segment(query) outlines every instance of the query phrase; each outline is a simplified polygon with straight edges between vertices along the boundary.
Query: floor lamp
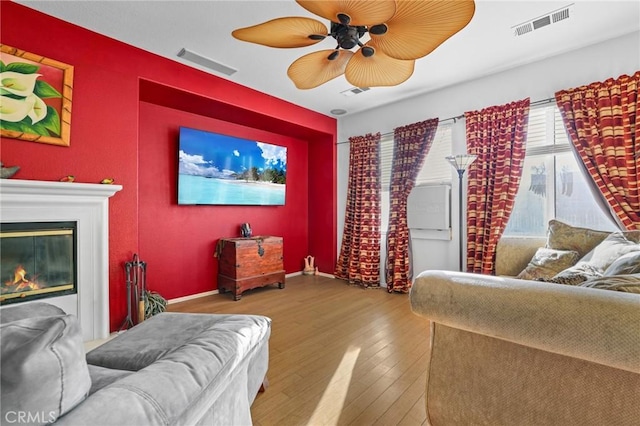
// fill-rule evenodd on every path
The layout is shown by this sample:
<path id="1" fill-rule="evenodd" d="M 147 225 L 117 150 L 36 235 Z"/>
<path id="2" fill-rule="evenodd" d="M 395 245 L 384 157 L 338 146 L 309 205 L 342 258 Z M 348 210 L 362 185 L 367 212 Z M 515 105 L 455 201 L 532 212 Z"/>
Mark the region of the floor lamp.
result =
<path id="1" fill-rule="evenodd" d="M 447 156 L 446 159 L 457 171 L 459 179 L 459 267 L 461 272 L 463 272 L 463 218 L 463 177 L 464 173 L 475 160 L 477 156 L 469 154 L 461 154 L 457 155 Z"/>

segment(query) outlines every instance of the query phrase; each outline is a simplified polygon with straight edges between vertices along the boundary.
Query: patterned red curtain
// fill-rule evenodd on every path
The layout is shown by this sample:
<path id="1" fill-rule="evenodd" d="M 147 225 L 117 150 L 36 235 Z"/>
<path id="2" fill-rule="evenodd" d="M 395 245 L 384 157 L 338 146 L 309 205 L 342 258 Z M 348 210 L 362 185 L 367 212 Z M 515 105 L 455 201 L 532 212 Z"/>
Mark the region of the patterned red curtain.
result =
<path id="1" fill-rule="evenodd" d="M 632 76 L 624 75 L 615 80 L 611 79 L 572 89 L 560 91 L 555 94 L 556 101 L 562 115 L 565 126 L 575 149 L 597 187 L 620 222 L 627 230 L 640 230 L 640 142 L 638 137 L 640 133 L 640 105 L 639 96 L 640 70 Z"/>
<path id="2" fill-rule="evenodd" d="M 435 136 L 438 124 L 438 118 L 420 122 L 394 129 L 394 150 L 390 188 L 390 212 L 387 239 L 386 274 L 387 292 L 393 292 L 408 293 L 411 286 L 412 274 L 409 246 L 410 242 L 409 231 L 407 223 L 407 200 L 410 193 L 415 184 L 415 180 L 423 164 Z"/>
<path id="3" fill-rule="evenodd" d="M 476 273 L 494 274 L 495 253 L 497 244 L 506 226 L 513 207 L 515 198 L 520 182 L 525 154 L 525 144 L 529 113 L 530 100 L 528 98 L 501 106 L 490 107 L 482 110 L 465 113 L 467 146 L 469 154 L 475 154 L 479 158 L 469 167 L 467 197 L 467 271 Z"/>
<path id="4" fill-rule="evenodd" d="M 381 215 L 380 196 L 381 192 L 380 169 L 380 133 L 349 138 L 350 146 L 349 174 L 344 231 L 342 241 L 341 248 L 334 273 L 335 277 L 346 280 L 350 283 L 360 285 L 364 287 L 380 287 L 380 219 Z"/>

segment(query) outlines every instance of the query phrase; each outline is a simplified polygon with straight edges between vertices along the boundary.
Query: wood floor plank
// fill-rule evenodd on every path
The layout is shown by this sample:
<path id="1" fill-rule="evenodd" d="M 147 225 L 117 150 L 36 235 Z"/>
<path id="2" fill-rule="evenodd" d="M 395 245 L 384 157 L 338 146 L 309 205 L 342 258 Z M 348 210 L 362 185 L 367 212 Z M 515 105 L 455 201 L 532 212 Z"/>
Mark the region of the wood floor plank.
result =
<path id="1" fill-rule="evenodd" d="M 424 397 L 426 378 L 426 365 L 425 368 L 420 369 L 423 371 L 387 411 L 376 421 L 375 425 L 383 426 L 386 425 L 397 425 L 402 423 L 417 403 L 424 407 Z"/>
<path id="2" fill-rule="evenodd" d="M 371 404 L 369 408 L 358 416 L 352 423 L 357 425 L 362 424 L 372 425 L 375 424 L 392 424 L 382 421 L 385 414 L 399 404 L 402 398 L 408 391 L 416 379 L 416 373 L 419 376 L 421 370 L 424 370 L 423 365 L 426 365 L 426 359 L 421 357 L 417 359 L 415 363 L 409 368 Z M 406 408 L 410 408 L 412 404 L 409 404 Z"/>
<path id="3" fill-rule="evenodd" d="M 414 426 L 420 424 L 426 423 L 426 407 L 424 397 L 424 389 L 426 388 L 426 384 L 424 381 L 422 387 L 423 391 L 421 395 L 418 399 L 413 405 L 406 413 L 402 419 L 398 424 L 398 426 Z"/>
<path id="4" fill-rule="evenodd" d="M 428 322 L 411 312 L 407 294 L 388 294 L 384 289 L 364 289 L 324 276 L 298 276 L 287 279 L 285 289 L 269 286 L 244 292 L 240 301 L 234 301 L 229 294 L 213 295 L 170 305 L 167 310 L 177 312 L 258 314 L 272 318 L 272 332 L 270 340 L 269 388 L 257 396 L 252 406 L 253 422 L 257 426 L 320 425 L 391 425 L 418 426 L 426 423 L 424 392 L 426 381 L 426 355 L 428 347 Z"/>

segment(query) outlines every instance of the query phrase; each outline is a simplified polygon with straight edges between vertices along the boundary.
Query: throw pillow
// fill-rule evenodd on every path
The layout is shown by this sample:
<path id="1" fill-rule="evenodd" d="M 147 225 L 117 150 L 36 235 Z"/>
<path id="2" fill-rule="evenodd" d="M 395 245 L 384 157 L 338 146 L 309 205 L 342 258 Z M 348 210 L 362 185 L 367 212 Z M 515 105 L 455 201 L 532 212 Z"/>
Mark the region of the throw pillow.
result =
<path id="1" fill-rule="evenodd" d="M 602 272 L 585 262 L 580 261 L 575 265 L 562 271 L 549 279 L 544 281 L 562 284 L 577 285 L 587 280 L 602 276 Z"/>
<path id="2" fill-rule="evenodd" d="M 636 274 L 640 273 L 640 251 L 636 251 L 625 254 L 613 262 L 605 271 L 604 275 L 608 276 L 630 274 Z"/>
<path id="3" fill-rule="evenodd" d="M 25 413 L 30 416 L 31 424 L 50 424 L 72 409 L 86 397 L 91 387 L 91 381 L 85 356 L 80 325 L 73 315 L 56 315 L 27 318 L 0 325 L 0 367 L 2 379 L 1 410 L 2 420 L 9 419 L 16 413 Z"/>
<path id="4" fill-rule="evenodd" d="M 608 236 L 611 232 L 593 230 L 586 228 L 574 227 L 554 219 L 549 221 L 547 241 L 546 247 L 558 250 L 567 250 L 578 251 L 580 258 L 585 255 Z"/>
<path id="5" fill-rule="evenodd" d="M 640 293 L 640 273 L 638 274 L 617 275 L 609 276 L 605 276 L 588 280 L 580 284 L 580 286 L 585 287 L 620 291 L 634 293 Z"/>
<path id="6" fill-rule="evenodd" d="M 626 254 L 640 251 L 640 244 L 628 239 L 628 234 L 624 232 L 613 232 L 586 255 L 575 265 L 562 271 L 547 281 L 552 282 L 575 285 L 591 279 L 603 276 L 607 268 L 616 260 Z"/>
<path id="7" fill-rule="evenodd" d="M 628 235 L 624 232 L 616 232 L 612 233 L 579 261 L 583 262 L 587 262 L 593 267 L 597 269 L 602 273 L 615 261 L 626 254 L 640 251 L 640 244 L 628 238 Z"/>
<path id="8" fill-rule="evenodd" d="M 548 279 L 560 272 L 575 264 L 580 259 L 577 251 L 571 251 L 557 250 L 545 248 L 539 248 L 527 266 L 516 278 L 531 280 Z"/>

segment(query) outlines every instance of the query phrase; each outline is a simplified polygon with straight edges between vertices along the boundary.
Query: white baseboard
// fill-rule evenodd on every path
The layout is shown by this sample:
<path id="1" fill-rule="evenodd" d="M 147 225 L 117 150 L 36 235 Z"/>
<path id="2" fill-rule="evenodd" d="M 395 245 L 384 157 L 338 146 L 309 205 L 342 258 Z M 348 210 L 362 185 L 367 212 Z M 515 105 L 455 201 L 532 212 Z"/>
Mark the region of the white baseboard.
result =
<path id="1" fill-rule="evenodd" d="M 317 276 L 321 276 L 329 278 L 334 278 L 336 277 L 332 274 L 325 273 L 321 272 L 319 272 L 318 271 Z M 290 274 L 286 274 L 286 278 L 294 277 L 295 276 L 299 276 L 303 275 L 303 272 L 301 271 L 297 272 L 291 273 Z"/>
<path id="2" fill-rule="evenodd" d="M 219 294 L 219 290 L 212 290 L 214 291 L 209 291 L 195 294 L 181 297 L 167 300 L 167 304 L 171 304 L 178 303 L 199 298 L 212 295 Z M 302 271 L 290 273 L 285 275 L 285 278 L 290 278 L 302 275 Z M 316 275 L 331 278 L 335 278 L 334 275 L 320 272 Z"/>
<path id="3" fill-rule="evenodd" d="M 214 291 L 209 291 L 195 294 L 167 300 L 167 304 L 170 304 L 182 302 L 195 299 L 202 297 L 218 294 L 219 294 L 219 290 L 212 290 Z"/>
<path id="4" fill-rule="evenodd" d="M 329 278 L 334 278 L 336 277 L 332 274 L 325 273 L 321 272 L 320 273 L 319 271 L 318 276 L 321 276 Z"/>

